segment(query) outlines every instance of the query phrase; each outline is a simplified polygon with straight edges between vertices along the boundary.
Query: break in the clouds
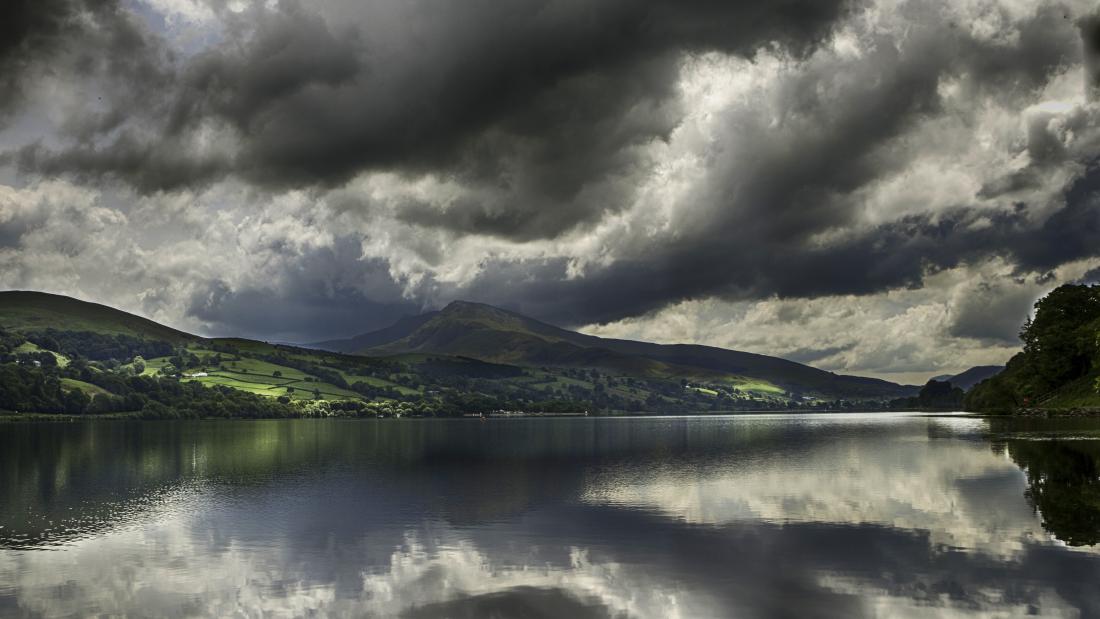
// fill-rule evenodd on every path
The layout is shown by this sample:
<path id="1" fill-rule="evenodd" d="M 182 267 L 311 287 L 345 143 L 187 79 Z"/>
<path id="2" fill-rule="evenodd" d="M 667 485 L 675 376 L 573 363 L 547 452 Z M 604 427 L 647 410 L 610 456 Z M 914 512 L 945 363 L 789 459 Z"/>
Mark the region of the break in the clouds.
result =
<path id="1" fill-rule="evenodd" d="M 780 355 L 831 369 L 909 380 L 1006 359 L 1031 302 L 1056 284 L 1088 277 L 1100 266 L 1100 14 L 1091 2 L 992 0 L 741 1 L 601 0 L 307 2 L 224 0 L 19 0 L 4 9 L 0 43 L 0 287 L 52 290 L 116 305 L 198 332 L 306 341 L 356 333 L 460 297 L 502 305 L 557 323 L 607 335 L 713 343 Z"/>

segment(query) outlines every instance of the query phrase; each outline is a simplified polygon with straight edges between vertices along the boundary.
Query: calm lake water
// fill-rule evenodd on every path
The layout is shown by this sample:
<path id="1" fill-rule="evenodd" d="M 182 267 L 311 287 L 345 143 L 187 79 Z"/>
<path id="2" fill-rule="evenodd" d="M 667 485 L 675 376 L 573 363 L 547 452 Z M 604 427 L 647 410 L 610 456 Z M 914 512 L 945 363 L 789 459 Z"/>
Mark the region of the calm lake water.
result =
<path id="1" fill-rule="evenodd" d="M 31 424 L 0 424 L 0 616 L 137 616 L 622 617 L 815 617 L 989 615 L 1100 616 L 1100 420 L 1005 421 L 895 414 L 600 419 L 404 420 L 332 420 Z"/>

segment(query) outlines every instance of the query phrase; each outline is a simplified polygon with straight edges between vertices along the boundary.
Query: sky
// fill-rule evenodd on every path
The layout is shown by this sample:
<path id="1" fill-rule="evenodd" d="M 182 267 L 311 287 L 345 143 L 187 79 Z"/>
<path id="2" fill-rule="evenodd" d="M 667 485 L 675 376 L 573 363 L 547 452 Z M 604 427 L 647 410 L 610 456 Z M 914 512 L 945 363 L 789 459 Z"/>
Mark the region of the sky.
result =
<path id="1" fill-rule="evenodd" d="M 701 343 L 780 356 L 830 370 L 909 382 L 1006 360 L 1020 345 L 1016 334 L 1036 299 L 1062 283 L 1100 280 L 1100 14 L 1092 1 L 964 0 L 328 0 L 13 0 L 0 21 L 0 288 L 44 290 L 108 304 L 196 333 L 304 343 L 366 332 L 458 299 L 489 303 L 591 334 L 663 342 Z"/>

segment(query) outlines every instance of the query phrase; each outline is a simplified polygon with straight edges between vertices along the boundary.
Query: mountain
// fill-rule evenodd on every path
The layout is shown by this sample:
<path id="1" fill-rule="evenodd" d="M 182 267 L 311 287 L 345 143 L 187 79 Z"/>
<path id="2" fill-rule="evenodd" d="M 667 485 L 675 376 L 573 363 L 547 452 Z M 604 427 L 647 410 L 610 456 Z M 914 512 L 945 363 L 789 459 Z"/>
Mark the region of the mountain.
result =
<path id="1" fill-rule="evenodd" d="M 364 355 L 388 355 L 406 353 L 446 354 L 527 367 L 594 367 L 623 375 L 710 380 L 748 383 L 762 381 L 783 390 L 799 394 L 845 398 L 899 397 L 916 394 L 917 388 L 877 379 L 836 374 L 780 358 L 701 345 L 669 345 L 596 337 L 559 328 L 513 312 L 484 304 L 456 301 L 439 311 L 400 321 L 391 327 L 345 340 L 317 343 L 319 348 Z"/>
<path id="2" fill-rule="evenodd" d="M 449 416 L 506 411 L 585 414 L 726 412 L 740 410 L 828 410 L 841 398 L 850 406 L 878 407 L 890 395 L 911 389 L 882 381 L 837 375 L 776 358 L 698 346 L 667 346 L 586 336 L 490 306 L 458 302 L 440 311 L 401 320 L 389 328 L 330 346 L 352 350 L 361 346 L 369 355 L 348 354 L 235 338 L 201 338 L 107 306 L 51 294 L 0 291 L 0 414 L 113 415 L 167 418 L 382 416 L 394 415 Z"/>
<path id="3" fill-rule="evenodd" d="M 990 365 L 986 366 L 976 366 L 958 374 L 954 375 L 946 375 L 942 378 L 933 379 L 949 382 L 954 386 L 967 391 L 980 382 L 998 374 L 1005 369 L 1005 366 L 997 365 Z"/>
<path id="4" fill-rule="evenodd" d="M 49 328 L 70 331 L 85 331 L 114 335 L 127 335 L 176 343 L 192 341 L 200 338 L 135 315 L 103 305 L 79 300 L 66 296 L 30 291 L 1 291 L 0 296 L 0 329 L 19 333 L 43 330 Z"/>

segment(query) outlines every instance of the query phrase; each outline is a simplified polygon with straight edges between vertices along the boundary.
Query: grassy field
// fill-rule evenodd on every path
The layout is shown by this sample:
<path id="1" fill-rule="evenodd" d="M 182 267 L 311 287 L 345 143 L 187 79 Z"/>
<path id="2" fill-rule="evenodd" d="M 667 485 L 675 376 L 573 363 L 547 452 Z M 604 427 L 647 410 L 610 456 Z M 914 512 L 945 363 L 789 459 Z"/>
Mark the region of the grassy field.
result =
<path id="1" fill-rule="evenodd" d="M 252 358 L 240 358 L 240 359 L 225 361 L 222 365 L 229 371 L 239 374 L 260 377 L 265 376 L 275 378 L 274 374 L 278 371 L 283 379 L 302 380 L 309 376 L 305 372 L 292 368 Z"/>
<path id="2" fill-rule="evenodd" d="M 696 391 L 705 395 L 716 397 L 719 393 L 716 391 L 711 389 L 700 387 L 691 387 Z"/>
<path id="3" fill-rule="evenodd" d="M 61 378 L 61 383 L 64 388 L 71 390 L 80 390 L 90 397 L 97 395 L 110 395 L 110 393 L 101 387 L 82 381 L 70 378 Z"/>
<path id="4" fill-rule="evenodd" d="M 747 392 L 765 395 L 778 396 L 785 394 L 785 390 L 769 382 L 751 379 L 742 377 L 738 377 L 732 381 L 732 385 L 739 391 Z"/>
<path id="5" fill-rule="evenodd" d="M 298 369 L 258 359 L 221 353 L 222 361 L 220 366 L 209 364 L 186 370 L 183 374 L 208 373 L 203 377 L 181 377 L 181 381 L 196 382 L 206 385 L 221 385 L 260 395 L 271 397 L 287 396 L 296 400 L 313 400 L 315 390 L 319 391 L 323 399 L 333 400 L 366 399 L 361 394 L 326 382 L 317 377 Z M 415 394 L 419 392 L 383 380 L 356 376 L 341 372 L 349 383 L 360 380 L 372 384 L 393 387 L 405 393 Z M 169 362 L 169 356 L 146 359 L 146 365 L 143 375 L 157 375 Z M 201 346 L 190 346 L 187 351 L 202 358 L 219 354 L 215 351 Z M 315 362 L 321 359 L 311 359 Z"/>
<path id="6" fill-rule="evenodd" d="M 355 392 L 343 389 L 316 379 L 306 380 L 305 374 L 301 380 L 290 378 L 277 378 L 225 371 L 213 371 L 207 377 L 182 378 L 181 381 L 191 381 L 206 385 L 220 385 L 271 397 L 287 396 L 293 399 L 314 399 L 314 391 L 319 391 L 323 399 L 335 400 L 364 399 L 361 395 Z"/>

